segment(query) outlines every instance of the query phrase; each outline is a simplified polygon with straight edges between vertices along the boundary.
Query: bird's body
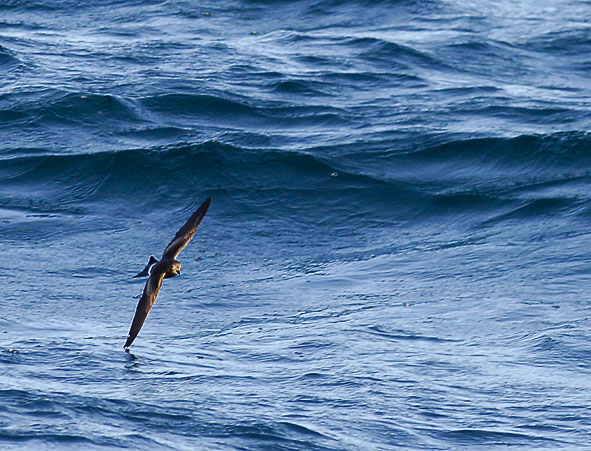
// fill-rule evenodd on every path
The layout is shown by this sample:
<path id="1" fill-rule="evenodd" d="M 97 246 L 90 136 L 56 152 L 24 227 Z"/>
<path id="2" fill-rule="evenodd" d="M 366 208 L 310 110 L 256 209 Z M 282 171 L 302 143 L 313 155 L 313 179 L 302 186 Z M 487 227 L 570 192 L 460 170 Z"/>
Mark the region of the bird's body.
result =
<path id="1" fill-rule="evenodd" d="M 166 248 L 160 261 L 151 256 L 147 266 L 136 277 L 149 276 L 144 288 L 142 296 L 138 303 L 135 315 L 124 348 L 128 348 L 133 343 L 145 321 L 148 314 L 156 300 L 164 278 L 170 278 L 180 274 L 181 264 L 176 258 L 180 252 L 184 249 L 195 233 L 197 228 L 208 209 L 211 201 L 208 198 L 179 230 L 173 239 Z"/>

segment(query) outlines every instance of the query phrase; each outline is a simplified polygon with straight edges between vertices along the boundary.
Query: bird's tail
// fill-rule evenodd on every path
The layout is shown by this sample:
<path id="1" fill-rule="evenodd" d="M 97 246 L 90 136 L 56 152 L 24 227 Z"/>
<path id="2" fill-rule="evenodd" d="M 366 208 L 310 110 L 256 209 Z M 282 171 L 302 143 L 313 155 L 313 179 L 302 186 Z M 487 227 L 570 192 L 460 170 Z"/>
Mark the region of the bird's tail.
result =
<path id="1" fill-rule="evenodd" d="M 133 276 L 133 278 L 142 277 L 148 276 L 150 274 L 150 270 L 151 268 L 154 264 L 159 262 L 160 261 L 153 256 L 151 256 L 149 261 L 145 268 L 139 273 L 137 275 Z"/>

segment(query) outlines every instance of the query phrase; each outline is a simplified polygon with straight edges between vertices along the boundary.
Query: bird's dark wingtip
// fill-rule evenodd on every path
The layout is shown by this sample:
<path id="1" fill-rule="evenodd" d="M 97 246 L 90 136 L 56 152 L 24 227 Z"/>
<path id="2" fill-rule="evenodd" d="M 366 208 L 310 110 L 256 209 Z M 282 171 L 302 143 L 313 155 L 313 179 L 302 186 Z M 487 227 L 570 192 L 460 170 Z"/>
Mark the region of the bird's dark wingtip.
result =
<path id="1" fill-rule="evenodd" d="M 196 213 L 199 214 L 200 214 L 201 218 L 203 217 L 209 208 L 211 203 L 211 197 L 209 197 L 201 204 Z"/>
<path id="2" fill-rule="evenodd" d="M 154 256 L 150 256 L 149 262 L 141 272 L 132 277 L 133 278 L 143 277 L 151 275 L 150 274 L 150 270 L 153 265 L 159 261 Z"/>

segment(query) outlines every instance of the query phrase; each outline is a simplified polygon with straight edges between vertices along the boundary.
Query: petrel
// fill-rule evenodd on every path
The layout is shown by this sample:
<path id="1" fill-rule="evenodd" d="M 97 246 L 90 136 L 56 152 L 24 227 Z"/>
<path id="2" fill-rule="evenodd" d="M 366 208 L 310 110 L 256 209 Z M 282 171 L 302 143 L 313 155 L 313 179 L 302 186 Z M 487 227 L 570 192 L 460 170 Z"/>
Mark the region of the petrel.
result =
<path id="1" fill-rule="evenodd" d="M 172 240 L 167 246 L 164 251 L 160 262 L 152 255 L 147 265 L 139 274 L 133 277 L 138 277 L 149 276 L 144 288 L 142 296 L 138 304 L 124 348 L 128 348 L 133 343 L 145 321 L 148 314 L 156 300 L 164 278 L 170 278 L 180 274 L 181 264 L 176 258 L 180 252 L 184 249 L 195 234 L 196 230 L 210 206 L 211 200 L 209 197 L 192 215 L 182 227 L 178 231 Z"/>

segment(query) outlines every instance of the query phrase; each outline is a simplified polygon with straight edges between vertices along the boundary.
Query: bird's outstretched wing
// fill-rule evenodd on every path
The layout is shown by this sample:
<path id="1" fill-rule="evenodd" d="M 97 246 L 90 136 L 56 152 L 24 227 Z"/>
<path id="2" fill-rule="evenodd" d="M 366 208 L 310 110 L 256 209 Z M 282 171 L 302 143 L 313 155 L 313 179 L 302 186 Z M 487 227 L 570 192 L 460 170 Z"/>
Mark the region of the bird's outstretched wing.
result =
<path id="1" fill-rule="evenodd" d="M 178 231 L 175 236 L 165 249 L 163 254 L 163 258 L 169 258 L 176 259 L 179 253 L 184 249 L 195 233 L 197 228 L 207 211 L 212 200 L 209 197 L 195 212 L 188 220 Z"/>
<path id="2" fill-rule="evenodd" d="M 155 302 L 159 293 L 165 273 L 165 271 L 154 268 L 145 285 L 143 293 L 136 310 L 126 343 L 125 343 L 124 348 L 128 348 L 133 343 L 144 323 L 148 314 Z"/>

